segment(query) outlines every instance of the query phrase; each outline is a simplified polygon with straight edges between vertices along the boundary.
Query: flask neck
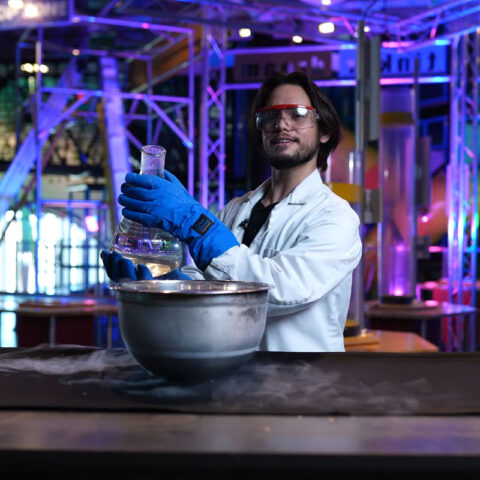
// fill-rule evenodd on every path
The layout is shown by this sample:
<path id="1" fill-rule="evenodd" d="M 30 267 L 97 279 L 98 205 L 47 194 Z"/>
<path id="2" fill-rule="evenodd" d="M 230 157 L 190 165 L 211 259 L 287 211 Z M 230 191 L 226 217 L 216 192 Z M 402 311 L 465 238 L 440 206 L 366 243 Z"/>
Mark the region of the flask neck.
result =
<path id="1" fill-rule="evenodd" d="M 162 147 L 154 146 L 147 146 L 142 148 L 141 157 L 140 174 L 145 174 L 152 175 L 163 176 L 165 157 L 165 151 Z"/>
<path id="2" fill-rule="evenodd" d="M 142 157 L 140 169 L 140 174 L 151 175 L 155 175 L 163 177 L 164 166 L 163 162 L 159 162 L 155 160 L 150 159 L 144 160 L 143 155 Z"/>

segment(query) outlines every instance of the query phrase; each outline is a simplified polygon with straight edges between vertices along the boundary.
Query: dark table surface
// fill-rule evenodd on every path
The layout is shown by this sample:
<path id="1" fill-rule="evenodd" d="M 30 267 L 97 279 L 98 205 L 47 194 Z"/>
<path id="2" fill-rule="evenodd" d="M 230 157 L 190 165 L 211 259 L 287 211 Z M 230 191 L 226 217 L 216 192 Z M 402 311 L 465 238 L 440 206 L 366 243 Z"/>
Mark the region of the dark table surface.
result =
<path id="1" fill-rule="evenodd" d="M 72 346 L 68 347 L 0 350 L 0 468 L 16 475 L 39 478 L 40 474 L 54 472 L 60 478 L 237 478 L 254 473 L 286 478 L 367 478 L 423 478 L 428 473 L 440 478 L 461 474 L 463 478 L 480 478 L 480 354 L 391 354 L 369 353 L 313 354 L 258 353 L 249 363 L 228 377 L 196 384 L 184 385 L 149 375 L 123 350 L 103 350 Z"/>

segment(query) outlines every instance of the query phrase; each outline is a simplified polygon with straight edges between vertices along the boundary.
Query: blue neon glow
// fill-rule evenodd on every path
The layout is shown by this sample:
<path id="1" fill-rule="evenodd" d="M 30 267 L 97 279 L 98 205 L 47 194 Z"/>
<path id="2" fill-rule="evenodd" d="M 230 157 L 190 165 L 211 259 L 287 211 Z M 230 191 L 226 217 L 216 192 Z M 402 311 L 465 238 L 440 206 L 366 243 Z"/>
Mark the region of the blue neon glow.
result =
<path id="1" fill-rule="evenodd" d="M 429 80 L 427 81 L 419 81 L 419 83 L 446 83 L 450 82 L 450 77 L 448 76 L 434 76 L 432 77 L 428 77 L 424 80 Z"/>

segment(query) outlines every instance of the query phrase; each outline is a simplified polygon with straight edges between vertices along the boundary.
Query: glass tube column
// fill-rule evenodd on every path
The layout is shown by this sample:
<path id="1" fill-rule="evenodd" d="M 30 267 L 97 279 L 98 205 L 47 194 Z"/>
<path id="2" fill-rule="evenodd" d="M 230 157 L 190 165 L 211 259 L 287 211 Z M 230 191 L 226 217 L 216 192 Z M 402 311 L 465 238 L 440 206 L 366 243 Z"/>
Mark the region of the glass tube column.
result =
<path id="1" fill-rule="evenodd" d="M 416 141 L 414 116 L 415 108 L 414 104 L 415 98 L 413 88 L 401 86 L 382 88 L 381 99 L 381 124 L 379 148 L 379 184 L 382 194 L 382 219 L 379 230 L 379 297 L 380 301 L 388 296 L 406 297 L 415 296 L 416 270 L 416 252 L 415 175 L 415 163 Z"/>

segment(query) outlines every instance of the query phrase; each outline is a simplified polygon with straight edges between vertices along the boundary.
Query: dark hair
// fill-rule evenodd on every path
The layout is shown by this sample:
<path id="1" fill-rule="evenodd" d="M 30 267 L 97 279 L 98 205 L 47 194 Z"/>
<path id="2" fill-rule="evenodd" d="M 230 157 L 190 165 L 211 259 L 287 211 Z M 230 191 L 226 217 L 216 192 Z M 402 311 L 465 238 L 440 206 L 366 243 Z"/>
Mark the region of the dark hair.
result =
<path id="1" fill-rule="evenodd" d="M 309 98 L 319 117 L 317 121 L 319 130 L 322 135 L 329 135 L 329 140 L 325 143 L 320 143 L 317 161 L 317 166 L 322 171 L 327 170 L 327 160 L 329 155 L 338 145 L 340 138 L 340 122 L 337 113 L 330 101 L 308 76 L 302 72 L 297 71 L 289 74 L 284 74 L 278 73 L 271 76 L 266 79 L 256 94 L 249 119 L 249 128 L 256 141 L 256 145 L 262 152 L 262 136 L 260 131 L 256 130 L 255 123 L 255 110 L 264 107 L 273 90 L 279 86 L 284 85 L 298 85 L 305 91 Z"/>

